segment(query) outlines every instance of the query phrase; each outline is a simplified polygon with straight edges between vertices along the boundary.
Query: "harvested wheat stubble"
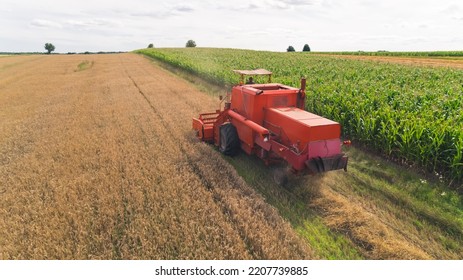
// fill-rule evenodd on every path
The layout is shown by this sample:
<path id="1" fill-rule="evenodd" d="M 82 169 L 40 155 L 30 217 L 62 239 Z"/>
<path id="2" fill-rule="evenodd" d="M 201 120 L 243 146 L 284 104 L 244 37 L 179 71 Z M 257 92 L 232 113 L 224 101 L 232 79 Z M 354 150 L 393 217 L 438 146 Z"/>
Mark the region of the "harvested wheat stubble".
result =
<path id="1" fill-rule="evenodd" d="M 320 183 L 324 186 L 320 190 L 320 194 L 310 202 L 312 206 L 318 209 L 324 218 L 325 223 L 333 230 L 343 232 L 352 239 L 367 258 L 374 259 L 461 259 L 463 252 L 461 248 L 455 245 L 454 248 L 449 248 L 454 239 L 445 232 L 445 228 L 438 225 L 426 224 L 419 228 L 415 226 L 416 220 L 422 220 L 424 224 L 427 219 L 422 219 L 418 210 L 404 203 L 402 204 L 373 192 L 371 186 L 379 182 L 363 181 L 357 178 L 358 174 L 354 166 L 346 178 L 342 179 L 342 174 L 336 173 L 325 174 Z M 365 188 L 369 191 L 363 194 L 352 191 L 358 187 Z M 446 238 L 448 242 L 442 242 Z"/>
<path id="2" fill-rule="evenodd" d="M 154 67 L 145 58 L 130 54 L 115 55 L 73 56 L 32 56 L 1 71 L 0 121 L 0 259 L 7 259 L 290 259 L 313 258 L 314 254 L 300 239 L 278 213 L 247 185 L 221 157 L 208 146 L 194 141 L 190 128 L 191 116 L 217 105 L 210 98 L 198 92 L 182 81 Z M 83 60 L 94 61 L 92 68 L 74 71 Z"/>
<path id="3" fill-rule="evenodd" d="M 325 218 L 327 225 L 336 230 L 344 232 L 350 236 L 367 257 L 374 259 L 428 259 L 431 257 L 418 247 L 411 243 L 385 224 L 376 214 L 370 213 L 358 205 L 354 204 L 345 197 L 340 196 L 340 195 L 325 187 L 321 192 L 320 197 L 314 201 L 314 205 L 324 209 L 326 216 Z"/>

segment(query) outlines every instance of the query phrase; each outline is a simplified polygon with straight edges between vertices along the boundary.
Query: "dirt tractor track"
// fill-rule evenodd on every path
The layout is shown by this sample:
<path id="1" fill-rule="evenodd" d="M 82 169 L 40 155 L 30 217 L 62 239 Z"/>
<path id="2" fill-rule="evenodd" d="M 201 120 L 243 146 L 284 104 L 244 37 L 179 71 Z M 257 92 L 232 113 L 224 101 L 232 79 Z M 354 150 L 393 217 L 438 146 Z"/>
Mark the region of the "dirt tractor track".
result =
<path id="1" fill-rule="evenodd" d="M 377 183 L 355 171 L 355 158 L 353 163 L 354 173 L 335 173 L 311 181 L 305 178 L 296 180 L 299 187 L 293 192 L 282 190 L 268 179 L 266 166 L 255 164 L 254 159 L 242 156 L 228 160 L 210 146 L 197 141 L 191 130 L 191 117 L 218 106 L 218 99 L 200 91 L 190 83 L 161 68 L 142 56 L 131 54 L 111 55 L 33 56 L 3 57 L 0 62 L 0 259 L 300 259 L 329 258 L 313 245 L 328 240 L 344 240 L 341 247 L 351 248 L 352 254 L 340 254 L 337 258 L 414 259 L 443 258 L 462 258 L 461 246 L 448 251 L 438 240 L 438 236 L 448 236 L 434 223 L 425 224 L 420 230 L 408 226 L 416 216 L 425 219 L 419 211 L 404 208 L 391 209 L 390 202 L 395 199 L 380 193 L 373 201 L 368 195 L 358 195 L 349 188 L 354 185 L 359 189 Z M 307 186 L 320 187 L 316 196 L 307 195 Z M 251 178 L 240 175 L 240 166 L 256 176 Z M 312 231 L 310 221 L 319 223 L 320 232 Z M 82 62 L 89 66 L 81 69 Z"/>

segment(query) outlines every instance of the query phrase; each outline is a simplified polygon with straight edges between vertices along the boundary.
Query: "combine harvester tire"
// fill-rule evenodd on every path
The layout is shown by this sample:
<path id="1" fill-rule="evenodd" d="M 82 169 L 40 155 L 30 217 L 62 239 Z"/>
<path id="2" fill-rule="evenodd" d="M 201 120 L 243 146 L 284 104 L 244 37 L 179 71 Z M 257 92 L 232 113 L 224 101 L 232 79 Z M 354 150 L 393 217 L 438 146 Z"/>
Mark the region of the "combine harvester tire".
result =
<path id="1" fill-rule="evenodd" d="M 220 142 L 219 149 L 222 154 L 229 156 L 234 156 L 239 152 L 240 146 L 240 142 L 236 128 L 230 123 L 226 123 L 220 126 Z"/>

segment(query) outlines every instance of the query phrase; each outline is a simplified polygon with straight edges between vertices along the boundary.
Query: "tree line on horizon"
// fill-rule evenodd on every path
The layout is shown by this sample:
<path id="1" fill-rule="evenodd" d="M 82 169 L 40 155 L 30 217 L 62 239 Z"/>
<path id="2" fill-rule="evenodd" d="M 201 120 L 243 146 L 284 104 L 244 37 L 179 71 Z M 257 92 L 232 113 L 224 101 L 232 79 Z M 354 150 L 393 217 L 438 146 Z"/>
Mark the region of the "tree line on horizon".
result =
<path id="1" fill-rule="evenodd" d="M 195 41 L 190 39 L 190 41 L 189 39 L 185 45 L 185 47 L 196 47 L 196 43 Z M 305 52 L 310 52 L 311 50 L 309 45 L 307 44 L 306 43 L 303 47 L 302 51 Z M 294 52 L 296 51 L 294 47 L 290 45 L 286 50 L 288 52 Z M 147 48 L 154 48 L 154 45 L 151 43 L 150 43 Z"/>
<path id="2" fill-rule="evenodd" d="M 302 51 L 305 52 L 310 52 L 311 50 L 309 45 L 307 44 L 306 43 L 303 47 Z M 288 52 L 294 52 L 296 51 L 294 47 L 290 45 L 286 50 Z"/>
<path id="3" fill-rule="evenodd" d="M 55 46 L 51 43 L 45 43 L 45 47 L 44 45 L 45 50 L 47 50 L 47 54 L 49 54 L 55 50 Z M 191 39 L 186 42 L 185 47 L 196 47 L 196 42 L 193 40 Z M 305 52 L 310 52 L 311 50 L 309 45 L 307 44 L 306 43 L 303 47 L 302 51 Z M 288 52 L 294 52 L 296 51 L 294 47 L 291 45 L 285 50 Z M 147 48 L 154 48 L 154 44 L 152 43 L 150 43 Z"/>

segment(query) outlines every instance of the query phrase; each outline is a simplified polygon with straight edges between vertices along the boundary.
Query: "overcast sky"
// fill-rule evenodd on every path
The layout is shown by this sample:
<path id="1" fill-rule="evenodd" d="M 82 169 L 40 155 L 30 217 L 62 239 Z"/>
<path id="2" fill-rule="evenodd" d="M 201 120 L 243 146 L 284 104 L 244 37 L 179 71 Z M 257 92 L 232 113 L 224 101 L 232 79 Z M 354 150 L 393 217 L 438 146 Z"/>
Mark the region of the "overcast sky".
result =
<path id="1" fill-rule="evenodd" d="M 0 52 L 11 52 L 20 51 L 43 52 L 46 41 L 56 45 L 56 52 L 113 51 L 128 51 L 146 47 L 151 42 L 157 47 L 184 47 L 187 39 L 194 39 L 199 47 L 217 47 L 280 51 L 285 51 L 290 44 L 299 52 L 307 42 L 313 51 L 368 51 L 387 50 L 392 51 L 463 50 L 463 1 L 449 0 L 432 1 L 422 0 L 393 0 L 385 1 L 363 0 L 219 0 L 215 1 L 181 0 L 166 1 L 158 0 L 133 0 L 127 1 L 105 0 L 2 0 L 0 7 Z"/>

